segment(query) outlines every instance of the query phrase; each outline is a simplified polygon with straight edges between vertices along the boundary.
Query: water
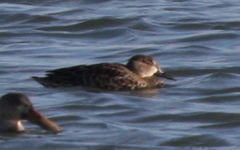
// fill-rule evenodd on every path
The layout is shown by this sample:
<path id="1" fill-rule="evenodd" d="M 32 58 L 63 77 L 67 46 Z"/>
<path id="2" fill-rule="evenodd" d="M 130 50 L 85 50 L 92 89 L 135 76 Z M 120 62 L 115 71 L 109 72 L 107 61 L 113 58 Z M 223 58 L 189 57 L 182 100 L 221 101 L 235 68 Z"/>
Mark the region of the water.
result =
<path id="1" fill-rule="evenodd" d="M 0 141 L 1 149 L 28 149 L 46 149 L 117 150 L 124 150 L 195 149 L 199 150 L 206 149 L 236 150 L 240 149 L 240 117 L 239 104 L 240 90 L 239 41 L 240 17 L 239 2 L 234 0 L 151 0 L 145 1 L 107 0 L 79 0 L 65 1 L 61 0 L 45 1 L 29 1 L 1 0 L 0 5 L 0 53 L 1 57 L 0 66 L 0 83 L 1 95 L 10 92 L 22 92 L 29 96 L 36 109 L 55 122 L 64 129 L 61 133 L 53 134 L 42 130 L 38 127 L 27 122 L 24 122 L 25 127 L 32 132 L 23 134 L 0 134 Z M 144 54 L 152 56 L 160 64 L 161 68 L 176 78 L 176 82 L 164 80 L 167 85 L 161 89 L 119 92 L 94 92 L 82 88 L 56 89 L 45 88 L 33 81 L 30 76 L 44 76 L 44 71 L 64 67 L 80 64 L 87 64 L 103 62 L 113 62 L 124 63 L 134 54 Z"/>

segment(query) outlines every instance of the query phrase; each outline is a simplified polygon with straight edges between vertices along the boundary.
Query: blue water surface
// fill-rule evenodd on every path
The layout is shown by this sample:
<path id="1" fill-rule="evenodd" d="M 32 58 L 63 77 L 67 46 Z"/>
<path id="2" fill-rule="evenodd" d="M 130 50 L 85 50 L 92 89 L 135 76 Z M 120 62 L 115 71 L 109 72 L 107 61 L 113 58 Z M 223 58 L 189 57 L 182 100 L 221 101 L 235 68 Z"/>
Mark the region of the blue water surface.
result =
<path id="1" fill-rule="evenodd" d="M 20 92 L 26 94 L 31 100 L 36 109 L 63 128 L 62 132 L 55 134 L 50 133 L 41 129 L 37 126 L 24 122 L 25 127 L 31 132 L 22 134 L 0 134 L 0 140 L 1 150 L 19 149 L 59 150 L 63 149 L 100 150 L 131 150 L 188 149 L 211 150 L 215 149 L 226 150 L 240 150 L 240 92 L 240 66 L 239 62 L 240 54 L 240 8 L 240 2 L 233 0 L 156 0 L 140 1 L 134 0 L 130 1 L 124 0 L 73 0 L 69 1 L 57 0 L 48 1 L 28 0 L 17 1 L 13 0 L 1 0 L 0 5 L 0 91 L 1 95 L 10 92 Z M 175 77 L 178 81 L 163 80 L 166 84 L 165 88 L 136 91 L 107 92 L 92 91 L 81 87 L 52 89 L 43 87 L 31 79 L 31 76 L 43 76 L 45 71 L 53 69 L 83 64 L 106 62 L 126 63 L 130 57 L 137 54 L 143 54 L 152 56 L 163 70 Z"/>

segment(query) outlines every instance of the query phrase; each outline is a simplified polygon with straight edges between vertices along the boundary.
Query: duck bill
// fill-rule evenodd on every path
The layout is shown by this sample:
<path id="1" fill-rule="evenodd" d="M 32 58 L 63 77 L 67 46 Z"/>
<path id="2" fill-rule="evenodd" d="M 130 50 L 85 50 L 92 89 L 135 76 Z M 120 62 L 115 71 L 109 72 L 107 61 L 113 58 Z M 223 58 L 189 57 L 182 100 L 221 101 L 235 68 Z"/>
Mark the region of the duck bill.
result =
<path id="1" fill-rule="evenodd" d="M 172 77 L 172 76 L 165 73 L 166 72 L 160 72 L 160 71 L 156 73 L 155 76 L 160 77 L 161 77 L 171 80 L 176 81 L 176 79 Z"/>
<path id="2" fill-rule="evenodd" d="M 34 109 L 32 109 L 26 118 L 26 120 L 28 120 L 30 122 L 40 126 L 42 128 L 49 131 L 56 132 L 60 132 L 61 130 L 59 126 L 58 126 L 54 123 L 48 119 L 46 118 L 37 111 Z"/>

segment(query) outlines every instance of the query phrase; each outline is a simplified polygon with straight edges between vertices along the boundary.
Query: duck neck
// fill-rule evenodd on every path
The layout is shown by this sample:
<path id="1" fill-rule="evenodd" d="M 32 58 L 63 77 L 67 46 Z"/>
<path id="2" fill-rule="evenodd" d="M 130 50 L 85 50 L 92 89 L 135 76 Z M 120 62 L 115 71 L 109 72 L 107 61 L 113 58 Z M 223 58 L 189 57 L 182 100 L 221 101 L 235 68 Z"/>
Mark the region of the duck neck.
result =
<path id="1" fill-rule="evenodd" d="M 0 126 L 0 132 L 19 132 L 24 131 L 24 129 L 23 125 L 22 125 L 20 120 L 8 120 L 2 121 L 1 119 Z"/>
<path id="2" fill-rule="evenodd" d="M 164 85 L 164 84 L 159 78 L 155 76 L 150 76 L 152 77 L 145 77 L 144 80 L 148 83 L 148 87 L 150 88 L 163 87 Z"/>

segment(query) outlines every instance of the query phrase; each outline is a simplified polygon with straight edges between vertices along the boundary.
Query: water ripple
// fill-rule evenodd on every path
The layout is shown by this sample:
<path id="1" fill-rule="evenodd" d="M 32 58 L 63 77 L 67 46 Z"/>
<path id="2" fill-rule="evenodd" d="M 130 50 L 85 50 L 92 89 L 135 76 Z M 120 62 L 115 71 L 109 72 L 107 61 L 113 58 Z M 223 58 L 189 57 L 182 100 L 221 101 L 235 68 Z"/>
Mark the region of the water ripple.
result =
<path id="1" fill-rule="evenodd" d="M 230 144 L 226 141 L 220 138 L 216 137 L 215 137 L 212 135 L 198 135 L 194 136 L 188 136 L 175 139 L 172 140 L 164 143 L 160 145 L 169 146 L 177 146 L 186 147 L 184 146 L 193 147 L 208 147 L 225 146 L 229 146 Z M 203 143 L 205 144 L 202 144 Z"/>

